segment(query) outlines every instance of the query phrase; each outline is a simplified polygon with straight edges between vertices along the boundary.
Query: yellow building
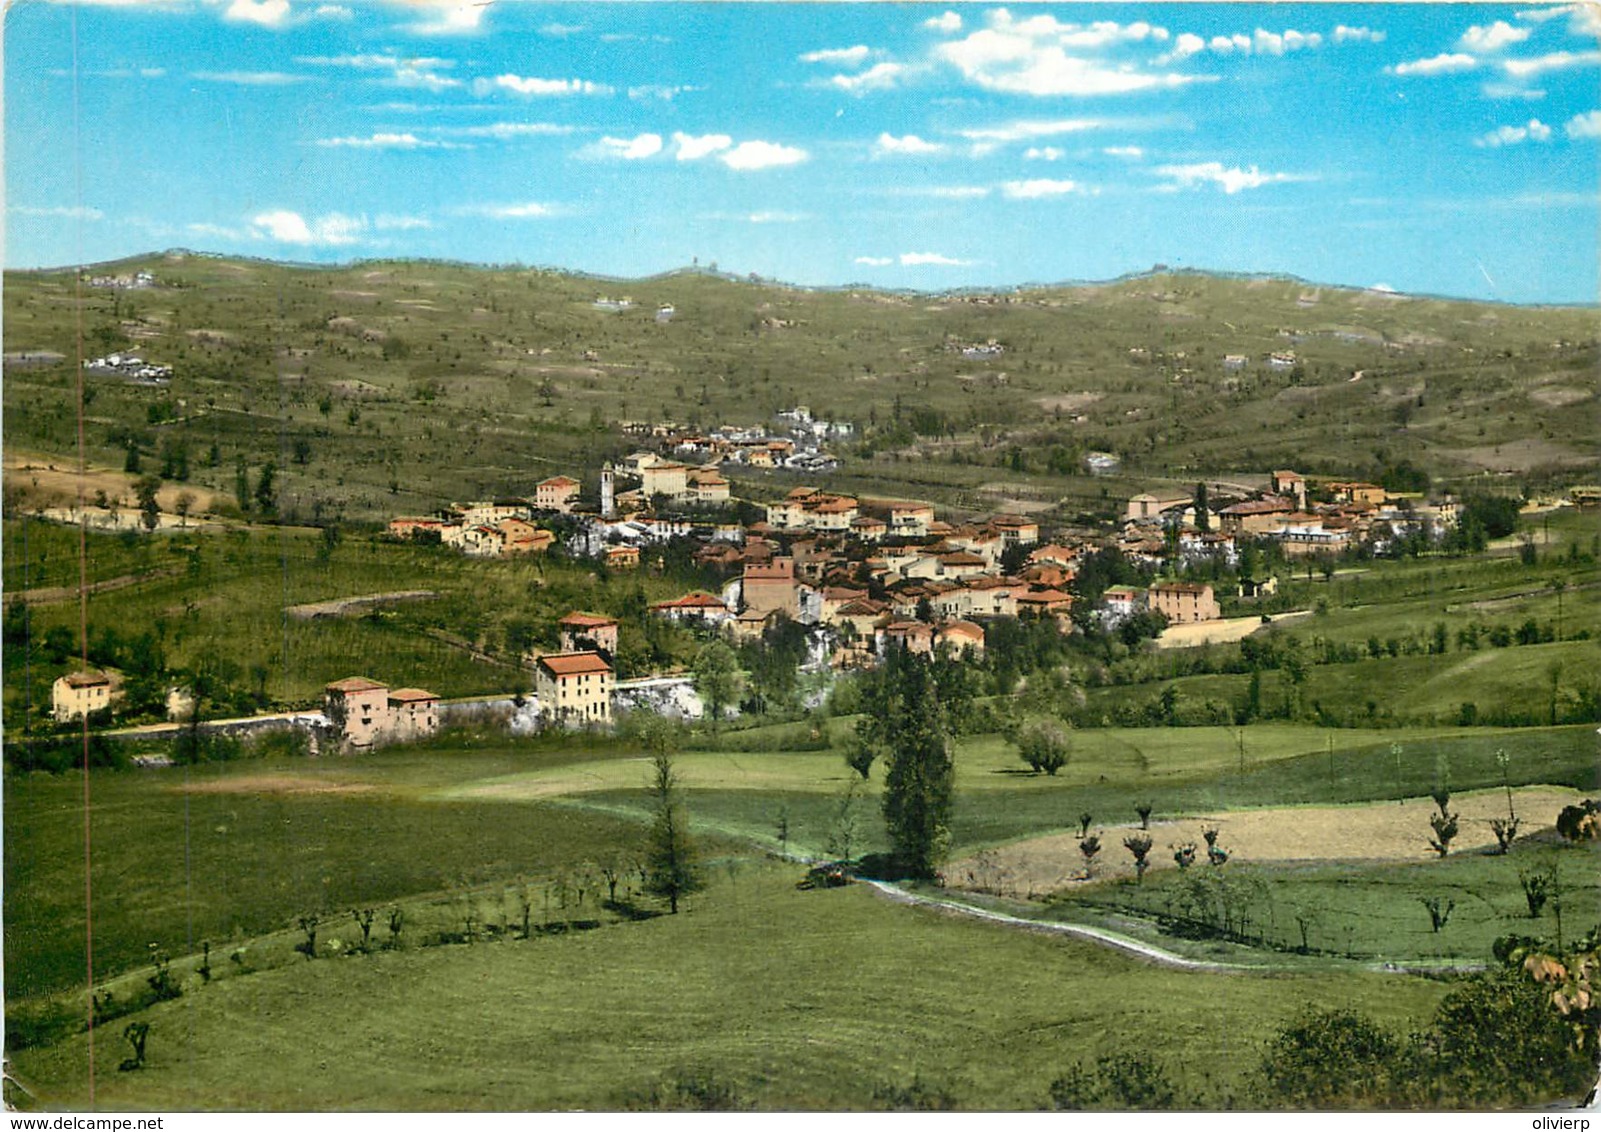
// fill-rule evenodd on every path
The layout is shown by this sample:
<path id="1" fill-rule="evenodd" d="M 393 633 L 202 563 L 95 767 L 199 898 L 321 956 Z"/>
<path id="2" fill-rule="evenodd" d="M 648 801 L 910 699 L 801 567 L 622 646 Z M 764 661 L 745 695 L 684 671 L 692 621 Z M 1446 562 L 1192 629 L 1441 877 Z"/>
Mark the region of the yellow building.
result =
<path id="1" fill-rule="evenodd" d="M 52 686 L 52 715 L 57 722 L 65 722 L 84 717 L 98 711 L 109 710 L 111 701 L 112 682 L 106 674 L 99 672 L 80 672 L 66 675 L 57 679 Z"/>
<path id="2" fill-rule="evenodd" d="M 613 668 L 599 652 L 585 651 L 546 655 L 539 658 L 536 667 L 536 692 L 541 720 L 560 726 L 578 726 L 610 723 Z"/>

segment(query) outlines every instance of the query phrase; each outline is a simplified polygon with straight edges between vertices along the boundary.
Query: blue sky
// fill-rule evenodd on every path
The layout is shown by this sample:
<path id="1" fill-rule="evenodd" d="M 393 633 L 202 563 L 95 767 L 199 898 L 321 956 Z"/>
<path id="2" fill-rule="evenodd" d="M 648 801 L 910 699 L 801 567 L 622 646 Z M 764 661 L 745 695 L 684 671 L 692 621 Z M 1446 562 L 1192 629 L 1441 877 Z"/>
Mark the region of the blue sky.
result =
<path id="1" fill-rule="evenodd" d="M 319 263 L 398 255 L 541 265 L 636 277 L 692 263 L 811 285 L 858 283 L 926 289 L 1109 278 L 1155 265 L 1296 274 L 1316 281 L 1518 302 L 1596 302 L 1601 133 L 1601 11 L 1593 6 L 1248 4 L 1092 5 L 661 3 L 578 4 L 276 0 L 15 0 L 5 24 L 6 265 L 17 268 L 91 262 L 170 246 Z"/>

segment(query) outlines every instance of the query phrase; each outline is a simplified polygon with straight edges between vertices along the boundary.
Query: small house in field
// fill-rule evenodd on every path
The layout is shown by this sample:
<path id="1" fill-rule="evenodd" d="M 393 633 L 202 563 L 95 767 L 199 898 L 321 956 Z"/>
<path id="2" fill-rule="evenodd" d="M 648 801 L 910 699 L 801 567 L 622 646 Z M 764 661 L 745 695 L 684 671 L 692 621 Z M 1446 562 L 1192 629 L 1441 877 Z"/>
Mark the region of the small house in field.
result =
<path id="1" fill-rule="evenodd" d="M 406 741 L 425 738 L 437 733 L 439 721 L 438 711 L 439 697 L 433 693 L 419 688 L 404 688 L 389 692 L 387 698 L 388 722 L 383 738 L 395 741 Z"/>
<path id="2" fill-rule="evenodd" d="M 613 668 L 605 657 L 594 650 L 542 655 L 536 663 L 535 682 L 540 718 L 548 723 L 565 727 L 608 724 L 612 721 L 611 702 L 613 686 Z"/>
<path id="3" fill-rule="evenodd" d="M 111 704 L 112 682 L 107 674 L 96 671 L 70 673 L 57 679 L 52 685 L 52 716 L 56 722 L 66 722 L 85 717 L 98 711 L 109 710 Z"/>
<path id="4" fill-rule="evenodd" d="M 353 676 L 325 685 L 324 714 L 334 726 L 342 742 L 355 749 L 372 747 L 386 729 L 388 721 L 388 687 L 365 677 Z"/>
<path id="5" fill-rule="evenodd" d="M 566 615 L 558 621 L 562 652 L 601 651 L 614 656 L 617 650 L 619 623 L 616 618 L 574 611 Z"/>

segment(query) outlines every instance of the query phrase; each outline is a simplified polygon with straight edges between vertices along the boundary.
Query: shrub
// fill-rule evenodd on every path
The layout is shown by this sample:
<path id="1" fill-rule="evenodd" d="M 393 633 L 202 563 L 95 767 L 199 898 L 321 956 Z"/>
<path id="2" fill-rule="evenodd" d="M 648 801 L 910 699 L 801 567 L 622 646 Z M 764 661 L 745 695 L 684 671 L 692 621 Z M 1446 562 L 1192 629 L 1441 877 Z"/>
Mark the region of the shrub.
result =
<path id="1" fill-rule="evenodd" d="M 1388 1106 L 1392 1096 L 1391 1068 L 1403 1048 L 1399 1039 L 1371 1021 L 1346 1010 L 1316 1011 L 1306 1014 L 1277 1033 L 1262 1062 L 1261 1071 L 1270 1089 L 1288 1106 L 1300 1108 L 1367 1108 Z"/>
<path id="2" fill-rule="evenodd" d="M 1070 751 L 1070 739 L 1062 726 L 1052 721 L 1038 721 L 1024 726 L 1016 741 L 1020 757 L 1035 773 L 1043 772 L 1053 777 L 1068 762 Z"/>
<path id="3" fill-rule="evenodd" d="M 1081 1065 L 1075 1066 L 1051 1083 L 1049 1089 L 1051 1108 L 1060 1111 L 1089 1110 L 1165 1110 L 1177 1107 L 1177 1096 L 1164 1064 L 1140 1052 L 1103 1055 L 1097 1059 L 1093 1073 Z"/>
<path id="4" fill-rule="evenodd" d="M 925 1082 L 918 1073 L 908 1085 L 880 1085 L 875 1087 L 872 1094 L 875 1106 L 891 1111 L 952 1111 L 957 1107 L 954 1095 L 944 1086 Z"/>
<path id="5" fill-rule="evenodd" d="M 1587 799 L 1582 803 L 1564 807 L 1557 817 L 1556 828 L 1563 837 L 1571 841 L 1593 840 L 1601 838 L 1601 804 L 1594 800 Z"/>
<path id="6" fill-rule="evenodd" d="M 731 1083 L 718 1077 L 712 1071 L 688 1070 L 678 1072 L 655 1084 L 645 1091 L 626 1098 L 623 1107 L 635 1111 L 694 1111 L 705 1112 L 746 1110 L 750 1107 Z"/>

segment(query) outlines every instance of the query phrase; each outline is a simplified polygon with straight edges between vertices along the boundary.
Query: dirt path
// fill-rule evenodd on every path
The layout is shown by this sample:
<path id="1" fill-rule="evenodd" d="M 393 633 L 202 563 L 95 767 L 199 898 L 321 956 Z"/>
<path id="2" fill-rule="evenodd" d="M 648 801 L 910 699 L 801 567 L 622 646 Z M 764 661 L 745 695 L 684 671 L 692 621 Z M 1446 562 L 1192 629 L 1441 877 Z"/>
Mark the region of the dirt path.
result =
<path id="1" fill-rule="evenodd" d="M 91 583 L 87 587 L 89 594 L 98 594 L 117 590 L 141 583 L 174 576 L 182 572 L 182 568 L 171 567 L 151 570 L 140 573 L 124 575 Z M 22 591 L 17 596 L 27 604 L 49 604 L 75 600 L 79 594 L 79 587 L 75 586 L 40 587 Z"/>
<path id="2" fill-rule="evenodd" d="M 1209 643 L 1228 643 L 1238 641 L 1260 629 L 1265 624 L 1260 614 L 1251 616 L 1168 626 L 1156 641 L 1157 648 L 1174 648 L 1191 647 Z M 1294 611 L 1270 616 L 1273 623 L 1306 616 L 1308 611 Z"/>
<path id="3" fill-rule="evenodd" d="M 939 909 L 947 912 L 1013 927 L 1049 934 L 1070 935 L 1137 956 L 1165 966 L 1187 970 L 1214 972 L 1238 972 L 1258 969 L 1245 966 L 1192 959 L 1106 930 L 1085 926 L 1032 920 L 956 902 L 909 893 L 887 882 L 875 880 L 864 880 L 882 895 L 896 902 Z"/>

